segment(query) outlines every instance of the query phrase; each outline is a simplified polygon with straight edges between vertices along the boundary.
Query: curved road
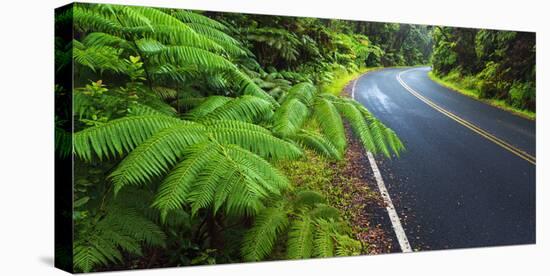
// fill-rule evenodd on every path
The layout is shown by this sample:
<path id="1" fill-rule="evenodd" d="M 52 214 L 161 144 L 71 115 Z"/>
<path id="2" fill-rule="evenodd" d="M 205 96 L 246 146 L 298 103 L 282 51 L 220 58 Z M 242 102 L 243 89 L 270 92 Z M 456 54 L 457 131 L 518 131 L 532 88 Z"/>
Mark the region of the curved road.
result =
<path id="1" fill-rule="evenodd" d="M 388 159 L 376 158 L 382 175 L 412 248 L 418 250 L 457 248 L 535 243 L 535 122 L 522 118 L 449 90 L 430 80 L 427 75 L 429 68 L 385 69 L 368 73 L 357 80 L 353 97 L 363 104 L 379 119 L 398 134 L 407 149 L 400 158 Z M 460 121 L 470 123 L 471 128 L 464 125 Z M 452 119 L 449 112 L 459 119 Z"/>

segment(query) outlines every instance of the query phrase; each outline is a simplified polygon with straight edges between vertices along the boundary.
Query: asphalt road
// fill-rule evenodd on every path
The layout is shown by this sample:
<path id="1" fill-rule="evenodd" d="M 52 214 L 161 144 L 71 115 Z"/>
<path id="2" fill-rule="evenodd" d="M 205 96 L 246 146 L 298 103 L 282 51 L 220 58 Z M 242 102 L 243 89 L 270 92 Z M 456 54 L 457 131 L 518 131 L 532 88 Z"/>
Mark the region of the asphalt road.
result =
<path id="1" fill-rule="evenodd" d="M 389 160 L 381 157 L 376 158 L 386 185 L 413 250 L 420 250 L 525 244 L 535 243 L 535 165 L 450 118 L 419 99 L 402 86 L 397 79 L 399 72 L 402 81 L 415 91 L 440 107 L 471 123 L 529 155 L 535 156 L 535 122 L 522 118 L 449 90 L 430 80 L 427 75 L 429 67 L 411 69 L 386 69 L 368 73 L 357 80 L 354 98 L 362 103 L 378 118 L 398 134 L 407 149 L 401 157 Z"/>

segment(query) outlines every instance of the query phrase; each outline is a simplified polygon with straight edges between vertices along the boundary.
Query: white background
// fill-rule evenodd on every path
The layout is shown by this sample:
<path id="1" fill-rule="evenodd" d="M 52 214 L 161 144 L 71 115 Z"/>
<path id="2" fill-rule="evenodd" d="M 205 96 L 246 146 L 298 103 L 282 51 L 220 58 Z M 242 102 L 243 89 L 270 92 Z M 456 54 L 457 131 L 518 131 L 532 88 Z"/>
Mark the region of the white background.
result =
<path id="1" fill-rule="evenodd" d="M 482 275 L 549 275 L 550 231 L 548 215 L 548 189 L 543 186 L 550 180 L 543 169 L 549 165 L 548 139 L 549 94 L 549 35 L 550 9 L 543 1 L 480 1 L 458 0 L 448 1 L 392 0 L 360 1 L 338 0 L 327 1 L 283 0 L 158 0 L 127 1 L 113 0 L 100 2 L 257 13 L 323 17 L 407 23 L 417 23 L 537 31 L 537 41 L 537 245 L 461 250 L 454 250 L 378 256 L 352 257 L 302 261 L 286 261 L 255 264 L 163 269 L 149 271 L 117 272 L 108 275 L 296 275 L 398 275 Z M 0 60 L 0 263 L 0 275 L 64 275 L 53 267 L 53 212 L 54 208 L 53 155 L 53 36 L 53 9 L 69 1 L 36 1 L 10 0 L 1 3 Z"/>

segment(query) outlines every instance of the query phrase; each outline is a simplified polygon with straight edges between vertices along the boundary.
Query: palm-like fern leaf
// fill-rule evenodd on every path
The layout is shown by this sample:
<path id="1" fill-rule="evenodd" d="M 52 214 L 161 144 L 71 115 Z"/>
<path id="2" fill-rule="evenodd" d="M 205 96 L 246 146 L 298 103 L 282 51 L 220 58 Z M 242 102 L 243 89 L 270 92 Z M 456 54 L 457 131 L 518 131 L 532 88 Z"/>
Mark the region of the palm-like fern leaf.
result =
<path id="1" fill-rule="evenodd" d="M 73 51 L 73 57 L 75 62 L 81 65 L 85 66 L 89 68 L 93 71 L 111 70 L 118 73 L 123 72 L 127 69 L 126 63 L 120 58 L 121 50 L 110 46 L 93 46 L 89 47 L 74 47 L 72 53 Z"/>
<path id="2" fill-rule="evenodd" d="M 102 125 L 86 129 L 74 134 L 74 148 L 76 155 L 80 158 L 88 161 L 92 159 L 92 151 L 100 158 L 121 156 L 124 152 L 132 150 L 147 139 L 160 130 L 182 122 L 179 119 L 160 115 L 149 115 L 147 116 L 130 116 L 117 119 Z"/>
<path id="3" fill-rule="evenodd" d="M 344 103 L 336 102 L 335 104 L 342 115 L 349 121 L 352 128 L 366 149 L 376 154 L 379 149 L 376 144 L 368 125 L 364 117 L 361 112 L 357 110 L 354 106 L 348 103 Z"/>
<path id="4" fill-rule="evenodd" d="M 361 242 L 357 240 L 355 240 L 345 235 L 337 235 L 336 238 L 337 243 L 336 254 L 338 256 L 356 256 L 360 254 L 361 252 Z"/>
<path id="5" fill-rule="evenodd" d="M 270 207 L 263 210 L 256 216 L 253 227 L 247 231 L 243 240 L 242 254 L 245 261 L 258 261 L 263 259 L 270 254 L 277 239 L 288 226 L 288 220 L 287 213 L 283 206 L 277 207 Z"/>
<path id="6" fill-rule="evenodd" d="M 204 98 L 202 102 L 197 106 L 188 112 L 184 115 L 186 119 L 193 120 L 198 120 L 202 118 L 216 109 L 232 100 L 230 97 L 218 96 L 209 96 L 211 97 Z"/>
<path id="7" fill-rule="evenodd" d="M 168 211 L 178 209 L 186 202 L 192 182 L 195 181 L 198 176 L 203 170 L 206 165 L 219 157 L 219 153 L 218 149 L 214 143 L 200 143 L 183 149 L 183 156 L 186 156 L 184 160 L 177 165 L 168 175 L 163 181 L 160 186 L 153 204 L 153 207 L 161 210 L 163 218 L 165 217 Z"/>
<path id="8" fill-rule="evenodd" d="M 147 183 L 151 178 L 162 175 L 179 160 L 183 152 L 183 149 L 191 145 L 207 141 L 208 137 L 205 134 L 205 128 L 201 125 L 185 121 L 181 121 L 180 123 L 160 131 L 155 134 L 135 148 L 119 165 L 114 172 L 110 175 L 115 186 L 115 193 L 119 191 L 123 186 L 130 184 L 140 184 Z"/>
<path id="9" fill-rule="evenodd" d="M 314 243 L 314 254 L 319 257 L 330 257 L 334 256 L 335 247 L 334 240 L 334 236 L 335 232 L 334 227 L 334 221 L 329 221 L 322 219 L 316 219 L 317 227 L 315 232 Z"/>
<path id="10" fill-rule="evenodd" d="M 311 257 L 313 253 L 313 231 L 314 227 L 312 219 L 309 216 L 303 215 L 297 219 L 292 222 L 291 229 L 288 235 L 289 235 L 287 249 L 287 257 L 290 259 L 302 259 Z"/>
<path id="11" fill-rule="evenodd" d="M 268 102 L 260 98 L 247 95 L 245 95 L 238 98 L 234 99 L 223 105 L 215 109 L 211 112 L 204 116 L 203 120 L 238 120 L 248 122 L 256 122 L 269 120 L 273 114 L 272 105 Z"/>
<path id="12" fill-rule="evenodd" d="M 302 82 L 293 86 L 288 92 L 286 98 L 285 96 L 285 100 L 294 98 L 299 100 L 303 103 L 308 106 L 310 106 L 313 104 L 313 100 L 316 93 L 316 88 L 310 83 L 306 82 Z"/>
<path id="13" fill-rule="evenodd" d="M 227 30 L 227 26 L 215 20 L 211 19 L 210 18 L 194 12 L 183 10 L 179 10 L 175 12 L 174 11 L 173 16 L 185 23 L 199 24 L 201 25 L 220 30 L 225 31 Z"/>
<path id="14" fill-rule="evenodd" d="M 332 102 L 324 98 L 318 97 L 315 102 L 313 115 L 316 121 L 319 125 L 323 134 L 327 137 L 332 144 L 337 148 L 339 152 L 343 152 L 346 146 L 346 140 L 344 128 L 342 120 L 338 111 Z"/>
<path id="15" fill-rule="evenodd" d="M 316 132 L 303 129 L 296 134 L 289 138 L 299 143 L 303 147 L 308 148 L 326 157 L 331 158 L 338 160 L 342 160 L 342 153 L 328 140 L 322 135 Z"/>
<path id="16" fill-rule="evenodd" d="M 82 43 L 87 47 L 99 47 L 104 46 L 117 47 L 127 49 L 135 50 L 129 41 L 119 36 L 101 32 L 94 32 L 89 34 L 83 39 Z"/>
<path id="17" fill-rule="evenodd" d="M 283 102 L 283 104 L 278 108 L 274 114 L 273 119 L 274 125 L 273 130 L 276 135 L 283 137 L 287 137 L 294 134 L 301 128 L 305 121 L 309 113 L 308 109 L 306 105 L 296 98 L 292 98 Z"/>
<path id="18" fill-rule="evenodd" d="M 265 131 L 265 129 L 262 130 L 252 124 L 248 124 L 248 126 L 241 128 L 233 126 L 229 126 L 227 127 L 220 124 L 210 126 L 212 136 L 218 141 L 229 144 L 236 144 L 267 159 L 277 160 L 290 159 L 295 159 L 301 156 L 302 154 L 301 150 L 294 145 L 283 140 L 277 138 Z"/>
<path id="19" fill-rule="evenodd" d="M 93 225 L 81 225 L 78 230 L 74 245 L 74 266 L 76 270 L 88 272 L 98 265 L 105 265 L 122 261 L 121 249 L 127 252 L 139 255 L 141 255 L 141 243 L 158 246 L 164 246 L 165 235 L 159 227 L 132 209 L 117 205 L 113 205 L 108 211 L 106 215 L 101 218 Z"/>
<path id="20" fill-rule="evenodd" d="M 296 197 L 294 201 L 297 207 L 301 207 L 305 206 L 311 208 L 315 207 L 316 204 L 321 204 L 326 202 L 325 198 L 320 194 L 316 192 L 308 190 L 304 190 L 306 191 L 301 191 L 296 194 Z"/>
<path id="21" fill-rule="evenodd" d="M 235 39 L 224 32 L 218 29 L 210 27 L 210 26 L 198 23 L 186 23 L 186 25 L 193 29 L 197 33 L 205 36 L 212 40 L 225 49 L 225 51 L 232 55 L 237 57 L 239 56 L 243 56 L 247 55 L 247 51 L 243 50 L 241 43 Z"/>
<path id="22" fill-rule="evenodd" d="M 285 176 L 276 170 L 266 161 L 260 157 L 237 146 L 230 145 L 226 146 L 219 146 L 219 158 L 212 160 L 203 169 L 203 171 L 195 181 L 191 183 L 190 191 L 187 201 L 191 204 L 193 214 L 204 208 L 212 208 L 214 212 L 223 207 L 226 214 L 239 216 L 246 215 L 255 215 L 263 206 L 262 201 L 269 196 L 275 194 L 279 194 L 281 190 L 287 188 L 289 184 Z"/>

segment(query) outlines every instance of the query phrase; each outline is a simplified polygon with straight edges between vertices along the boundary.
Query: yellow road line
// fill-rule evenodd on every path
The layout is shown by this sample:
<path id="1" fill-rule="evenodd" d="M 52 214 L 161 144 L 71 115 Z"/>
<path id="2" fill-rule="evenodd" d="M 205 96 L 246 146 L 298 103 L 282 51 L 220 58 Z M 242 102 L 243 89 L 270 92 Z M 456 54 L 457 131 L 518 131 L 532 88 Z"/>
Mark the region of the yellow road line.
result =
<path id="1" fill-rule="evenodd" d="M 493 135 L 468 121 L 462 118 L 451 112 L 444 109 L 428 99 L 407 85 L 401 78 L 401 74 L 415 69 L 411 69 L 400 72 L 396 77 L 396 78 L 401 85 L 410 93 L 431 107 L 450 118 L 492 142 L 498 145 L 519 157 L 529 162 L 534 165 L 536 165 L 536 158 L 533 156 L 517 148 L 503 140 Z"/>

